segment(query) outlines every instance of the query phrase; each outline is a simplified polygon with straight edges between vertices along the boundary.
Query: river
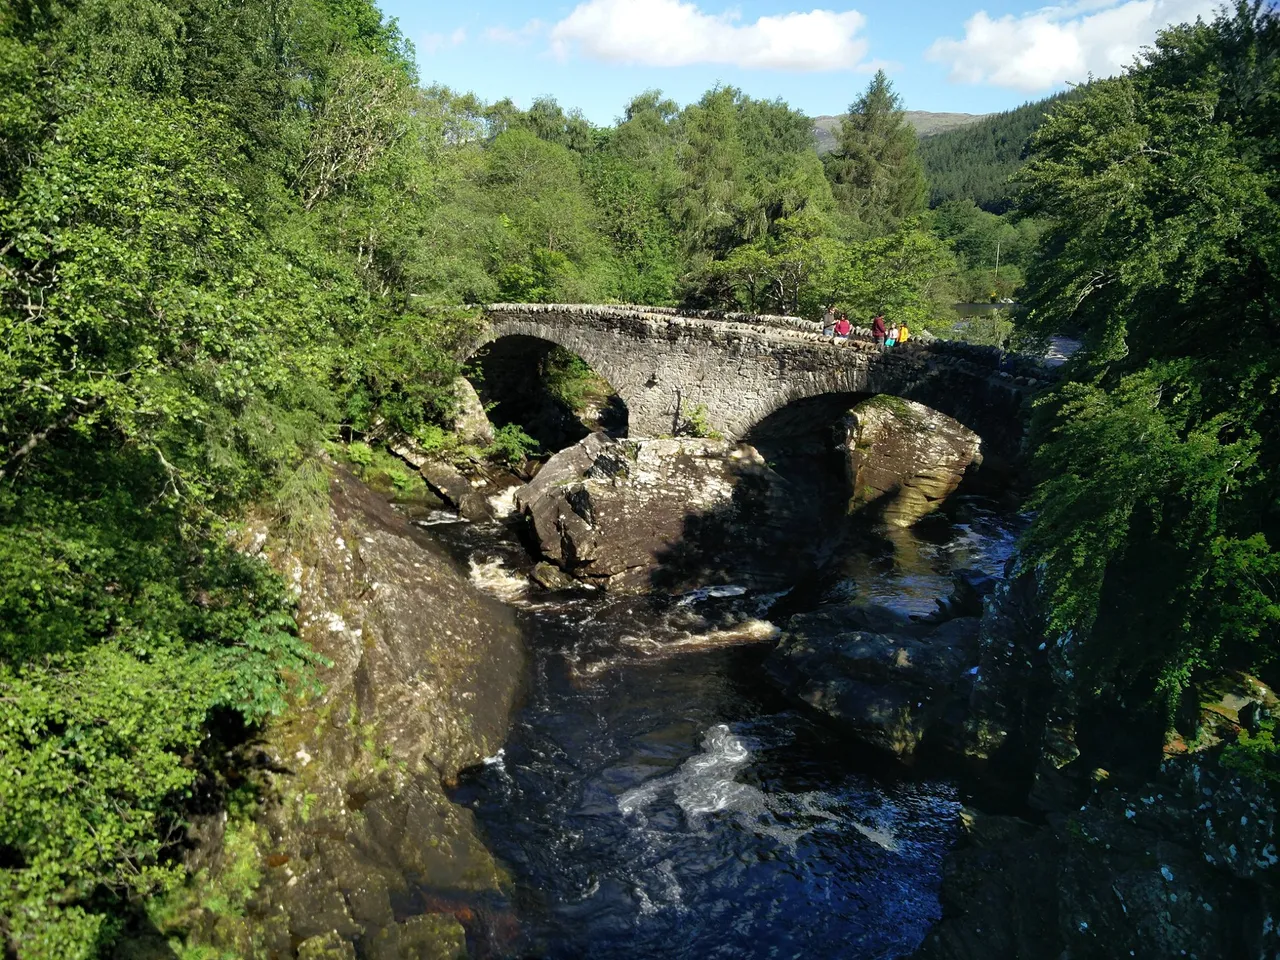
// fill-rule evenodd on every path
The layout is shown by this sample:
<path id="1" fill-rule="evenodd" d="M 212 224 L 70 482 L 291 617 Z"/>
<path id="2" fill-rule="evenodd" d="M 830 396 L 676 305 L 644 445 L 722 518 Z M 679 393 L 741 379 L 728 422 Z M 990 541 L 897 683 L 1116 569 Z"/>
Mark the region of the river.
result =
<path id="1" fill-rule="evenodd" d="M 779 696 L 760 670 L 776 628 L 767 618 L 783 594 L 753 594 L 729 582 L 682 596 L 623 597 L 585 589 L 551 594 L 531 585 L 525 573 L 531 563 L 511 524 L 442 524 L 431 529 L 471 569 L 476 584 L 519 610 L 533 655 L 527 695 L 503 751 L 463 778 L 453 798 L 474 810 L 491 848 L 513 873 L 512 902 L 501 906 L 519 918 L 519 933 L 502 943 L 471 943 L 477 955 L 567 957 L 897 957 L 914 950 L 938 915 L 942 859 L 956 838 L 964 788 L 926 763 L 908 771 L 869 754 Z M 912 614 L 927 614 L 951 590 L 950 569 L 969 566 L 998 572 L 1011 550 L 1017 520 L 982 498 L 954 497 L 942 513 L 888 539 L 865 532 L 845 537 L 821 576 L 805 586 L 803 603 L 879 603 Z"/>

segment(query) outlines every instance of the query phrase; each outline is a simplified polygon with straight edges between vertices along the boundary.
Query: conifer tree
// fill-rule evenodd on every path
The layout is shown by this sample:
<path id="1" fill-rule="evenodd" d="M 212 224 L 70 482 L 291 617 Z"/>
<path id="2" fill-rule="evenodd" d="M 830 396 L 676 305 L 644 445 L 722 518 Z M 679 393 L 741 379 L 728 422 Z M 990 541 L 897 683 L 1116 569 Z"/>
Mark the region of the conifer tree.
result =
<path id="1" fill-rule="evenodd" d="M 926 184 L 922 166 L 917 155 L 917 136 L 905 119 L 901 101 L 884 72 L 879 70 L 861 97 L 852 104 L 839 129 L 837 149 L 824 160 L 839 208 L 857 224 L 861 233 L 878 236 L 891 232 L 904 220 L 922 212 L 925 206 Z"/>

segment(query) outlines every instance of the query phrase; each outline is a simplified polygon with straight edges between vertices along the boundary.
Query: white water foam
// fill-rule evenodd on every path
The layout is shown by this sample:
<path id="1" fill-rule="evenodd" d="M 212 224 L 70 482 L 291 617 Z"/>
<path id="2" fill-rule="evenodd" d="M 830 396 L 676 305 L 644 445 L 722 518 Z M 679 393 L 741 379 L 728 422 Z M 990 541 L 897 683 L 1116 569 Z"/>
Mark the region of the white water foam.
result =
<path id="1" fill-rule="evenodd" d="M 801 839 L 824 824 L 839 824 L 846 819 L 831 809 L 841 801 L 825 793 L 814 791 L 797 794 L 771 795 L 752 785 L 737 782 L 736 777 L 750 762 L 751 754 L 745 741 L 723 724 L 709 728 L 704 738 L 701 752 L 689 758 L 674 772 L 646 782 L 622 794 L 617 801 L 621 814 L 634 818 L 639 828 L 645 830 L 648 822 L 643 810 L 669 792 L 692 826 L 697 826 L 707 814 L 726 812 L 731 813 L 743 828 L 773 839 L 783 846 L 794 848 Z M 891 823 L 882 822 L 883 818 L 872 818 L 871 824 L 854 822 L 853 826 L 862 834 L 887 850 L 896 850 L 898 846 Z"/>
<path id="2" fill-rule="evenodd" d="M 515 602 L 524 598 L 529 590 L 529 582 L 525 577 L 515 575 L 499 558 L 479 560 L 473 557 L 469 561 L 471 581 L 482 590 L 490 595 L 507 602 Z"/>
<path id="3" fill-rule="evenodd" d="M 894 852 L 899 849 L 899 842 L 890 825 L 873 824 L 869 826 L 853 820 L 852 825 L 862 835 L 887 851 Z"/>
<path id="4" fill-rule="evenodd" d="M 454 510 L 431 510 L 426 517 L 413 520 L 417 526 L 427 527 L 444 524 L 469 523 Z"/>
<path id="5" fill-rule="evenodd" d="M 750 619 L 731 627 L 698 633 L 687 632 L 674 637 L 659 639 L 652 636 L 621 635 L 618 640 L 619 649 L 628 651 L 630 655 L 610 655 L 581 664 L 579 655 L 566 655 L 566 659 L 575 664 L 574 672 L 581 677 L 596 676 L 608 670 L 634 662 L 637 658 L 654 659 L 731 646 L 761 643 L 776 639 L 781 632 L 778 626 L 766 620 Z"/>
<path id="6" fill-rule="evenodd" d="M 516 495 L 520 487 L 516 486 L 511 486 L 487 498 L 495 518 L 502 519 L 510 516 L 516 512 Z"/>
<path id="7" fill-rule="evenodd" d="M 750 753 L 742 739 L 733 734 L 727 725 L 721 724 L 710 728 L 704 738 L 702 752 L 689 758 L 674 772 L 646 782 L 621 795 L 616 802 L 624 815 L 636 815 L 644 822 L 643 810 L 667 792 L 672 792 L 677 803 L 691 820 L 708 813 L 726 809 L 745 791 L 753 791 L 757 788 L 735 782 L 736 774 L 749 762 Z"/>
<path id="8" fill-rule="evenodd" d="M 682 595 L 678 601 L 678 605 L 685 606 L 709 598 L 729 598 L 741 596 L 748 592 L 747 588 L 742 586 L 729 584 L 699 588 Z"/>

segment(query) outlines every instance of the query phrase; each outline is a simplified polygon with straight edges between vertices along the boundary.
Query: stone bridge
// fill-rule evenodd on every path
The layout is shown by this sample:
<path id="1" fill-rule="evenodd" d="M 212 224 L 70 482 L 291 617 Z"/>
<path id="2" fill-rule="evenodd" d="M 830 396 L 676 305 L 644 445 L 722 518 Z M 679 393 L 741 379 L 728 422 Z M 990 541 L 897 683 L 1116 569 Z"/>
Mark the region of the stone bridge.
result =
<path id="1" fill-rule="evenodd" d="M 517 335 L 548 341 L 578 354 L 613 387 L 628 408 L 629 433 L 633 436 L 673 435 L 696 409 L 703 408 L 709 425 L 730 438 L 741 438 L 763 419 L 791 402 L 827 394 L 889 394 L 923 403 L 963 423 L 983 438 L 984 452 L 1002 458 L 1016 458 L 1022 444 L 1029 397 L 1056 372 L 1033 359 L 1006 354 L 994 348 L 919 338 L 881 354 L 864 329 L 841 343 L 822 336 L 818 323 L 787 317 L 767 317 L 646 307 L 527 304 L 496 304 L 485 309 L 489 323 L 471 353 L 496 340 Z"/>

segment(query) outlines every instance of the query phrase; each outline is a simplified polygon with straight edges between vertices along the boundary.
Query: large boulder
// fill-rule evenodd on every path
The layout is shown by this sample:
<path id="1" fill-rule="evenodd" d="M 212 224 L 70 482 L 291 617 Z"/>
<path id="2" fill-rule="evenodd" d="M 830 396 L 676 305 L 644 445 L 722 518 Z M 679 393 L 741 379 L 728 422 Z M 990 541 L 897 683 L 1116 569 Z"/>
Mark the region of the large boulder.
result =
<path id="1" fill-rule="evenodd" d="M 462 443 L 482 447 L 490 446 L 494 441 L 495 432 L 484 405 L 474 386 L 464 377 L 457 377 L 454 383 L 454 391 L 456 404 L 454 417 L 453 432 L 457 434 Z"/>
<path id="2" fill-rule="evenodd" d="M 783 638 L 767 662 L 767 672 L 786 692 L 840 724 L 858 741 L 901 758 L 909 757 L 928 736 L 950 745 L 958 742 L 970 688 L 971 670 L 976 660 L 978 620 L 962 617 L 928 629 L 902 621 L 892 623 L 892 613 L 855 607 L 831 606 L 793 617 Z M 896 627 L 897 632 L 879 632 L 873 628 Z"/>
<path id="3" fill-rule="evenodd" d="M 353 956 L 351 942 L 363 943 L 363 955 L 394 960 L 459 956 L 463 939 L 457 918 L 475 915 L 465 904 L 484 901 L 506 886 L 505 872 L 488 852 L 470 811 L 449 801 L 446 788 L 462 770 L 499 751 L 527 668 L 522 636 L 510 611 L 481 594 L 448 556 L 376 494 L 333 466 L 328 521 L 305 542 L 283 542 L 264 528 L 250 532 L 246 549 L 263 553 L 297 586 L 302 637 L 332 664 L 317 671 L 324 693 L 300 700 L 266 730 L 261 747 L 264 803 L 247 850 L 242 835 L 217 852 L 221 819 L 205 825 L 207 861 L 193 866 L 213 872 L 258 869 L 263 877 L 243 919 L 212 913 L 205 938 L 238 956 Z M 423 890 L 450 905 L 417 922 L 400 914 L 404 904 L 421 900 Z"/>
<path id="4" fill-rule="evenodd" d="M 786 485 L 752 447 L 722 440 L 694 439 L 619 440 L 594 433 L 550 459 L 531 482 L 516 493 L 517 508 L 528 517 L 541 555 L 577 579 L 620 590 L 679 589 L 720 582 L 776 583 L 784 570 L 803 570 L 804 550 L 786 557 L 766 548 L 787 531 L 792 501 Z"/>
<path id="5" fill-rule="evenodd" d="M 979 436 L 953 419 L 919 403 L 882 395 L 862 402 L 849 411 L 837 427 L 837 440 L 845 453 L 846 468 L 852 491 L 850 510 L 859 510 L 875 503 L 885 524 L 908 526 L 934 510 L 959 486 L 967 469 L 981 461 Z"/>

